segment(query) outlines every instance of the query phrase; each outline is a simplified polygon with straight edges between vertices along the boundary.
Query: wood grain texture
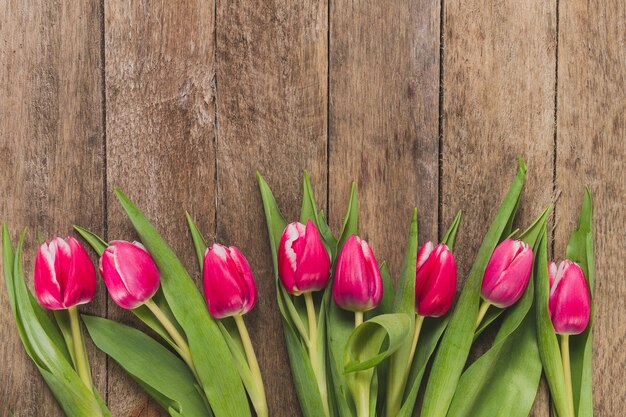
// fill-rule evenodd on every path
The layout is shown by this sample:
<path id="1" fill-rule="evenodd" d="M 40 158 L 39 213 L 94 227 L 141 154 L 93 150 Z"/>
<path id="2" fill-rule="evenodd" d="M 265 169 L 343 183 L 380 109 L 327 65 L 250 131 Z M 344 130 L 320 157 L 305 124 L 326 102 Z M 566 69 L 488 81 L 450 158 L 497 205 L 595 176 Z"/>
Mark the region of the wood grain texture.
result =
<path id="1" fill-rule="evenodd" d="M 192 275 L 199 279 L 197 264 L 184 218 L 185 209 L 193 213 L 202 231 L 213 231 L 215 214 L 214 89 L 214 1 L 199 0 L 182 3 L 126 2 L 107 1 L 105 5 L 105 30 L 107 109 L 107 163 L 108 239 L 132 239 L 136 235 L 112 192 L 113 185 L 119 185 L 145 212 L 182 260 Z M 142 416 L 167 415 L 111 360 L 109 379 L 109 402 L 114 416 Z M 109 301 L 109 317 L 136 324 L 130 314 Z"/>
<path id="2" fill-rule="evenodd" d="M 24 255 L 24 270 L 28 285 L 32 287 L 34 261 L 37 245 L 36 229 L 40 225 L 45 239 L 71 234 L 72 223 L 85 223 L 102 232 L 102 134 L 99 68 L 99 3 L 85 3 L 33 1 L 28 2 L 6 1 L 0 5 L 0 142 L 0 193 L 0 220 L 9 224 L 15 243 L 19 229 L 29 226 Z M 16 416 L 34 415 L 61 416 L 61 412 L 36 368 L 26 354 L 19 338 L 7 298 L 5 282 L 1 279 L 0 289 L 0 416 L 8 416 L 12 410 Z M 102 395 L 106 394 L 106 377 L 105 356 L 88 343 L 89 354 L 95 383 Z M 103 286 L 99 284 L 95 299 L 79 310 L 104 316 L 106 301 Z"/>
<path id="3" fill-rule="evenodd" d="M 577 223 L 584 185 L 590 185 L 594 206 L 593 220 L 596 268 L 596 289 L 593 352 L 594 412 L 597 417 L 624 415 L 626 395 L 622 382 L 626 377 L 626 358 L 623 345 L 626 338 L 626 283 L 623 278 L 626 267 L 623 252 L 623 244 L 626 233 L 626 213 L 624 205 L 626 190 L 626 5 L 623 1 L 612 0 L 608 1 L 572 1 L 559 3 L 559 52 L 557 114 L 557 188 L 562 192 L 556 208 L 555 259 L 563 260 L 570 233 Z"/>
<path id="4" fill-rule="evenodd" d="M 488 3 L 481 0 L 461 1 L 444 1 L 444 36 L 443 159 L 441 188 L 442 200 L 442 219 L 450 218 L 459 208 L 464 210 L 463 223 L 458 236 L 457 245 L 460 284 L 464 281 L 488 227 L 516 171 L 516 155 L 524 156 L 528 166 L 528 174 L 518 217 L 518 225 L 524 229 L 551 201 L 553 185 L 554 100 L 556 19 L 554 2 L 527 3 L 511 2 Z M 546 389 L 541 387 L 532 416 L 549 416 L 549 411 Z M 477 352 L 482 352 L 488 345 L 478 346 Z"/>
<path id="5" fill-rule="evenodd" d="M 360 228 L 363 237 L 369 241 L 379 261 L 387 260 L 395 281 L 399 275 L 413 206 L 419 208 L 419 241 L 437 240 L 438 131 L 439 53 L 439 1 L 418 2 L 402 0 L 386 2 L 331 2 L 330 29 L 330 161 L 329 166 L 330 188 L 330 220 L 336 231 L 340 228 L 347 207 L 351 181 L 356 180 L 359 188 Z"/>
<path id="6" fill-rule="evenodd" d="M 300 206 L 303 169 L 309 169 L 319 207 L 326 208 L 327 56 L 327 4 L 322 1 L 291 2 L 277 0 L 256 4 L 244 1 L 219 1 L 217 10 L 218 152 L 218 217 L 217 238 L 221 243 L 238 246 L 246 256 L 256 277 L 259 294 L 259 303 L 246 318 L 264 379 L 270 415 L 283 416 L 296 416 L 300 413 L 291 378 L 280 317 L 276 302 L 274 276 L 263 211 L 254 172 L 259 170 L 275 192 L 278 203 L 289 222 L 297 220 Z"/>

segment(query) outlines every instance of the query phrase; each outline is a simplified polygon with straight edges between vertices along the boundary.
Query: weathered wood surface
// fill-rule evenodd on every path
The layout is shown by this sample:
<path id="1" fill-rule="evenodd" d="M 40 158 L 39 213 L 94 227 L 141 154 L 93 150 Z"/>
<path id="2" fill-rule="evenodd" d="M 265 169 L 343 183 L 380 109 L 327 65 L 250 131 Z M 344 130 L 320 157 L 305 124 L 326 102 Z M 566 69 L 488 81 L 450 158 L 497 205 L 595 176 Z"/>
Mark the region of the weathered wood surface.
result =
<path id="1" fill-rule="evenodd" d="M 26 271 L 31 271 L 36 247 L 33 229 L 41 224 L 45 236 L 69 234 L 71 223 L 85 224 L 110 239 L 135 237 L 111 190 L 118 184 L 146 210 L 194 275 L 198 273 L 183 216 L 189 209 L 208 239 L 239 246 L 247 256 L 259 282 L 260 304 L 247 318 L 266 383 L 271 416 L 299 416 L 276 306 L 267 238 L 255 177 L 257 169 L 268 179 L 286 216 L 294 220 L 299 210 L 302 170 L 310 171 L 319 206 L 324 207 L 335 230 L 340 227 L 352 179 L 360 185 L 361 229 L 381 260 L 388 259 L 393 273 L 399 272 L 411 207 L 420 210 L 420 242 L 438 239 L 458 208 L 465 212 L 457 251 L 462 283 L 495 209 L 515 170 L 515 155 L 525 155 L 530 170 L 518 223 L 523 227 L 560 193 L 556 206 L 553 252 L 557 260 L 563 257 L 568 235 L 576 220 L 584 183 L 591 185 L 595 200 L 597 303 L 594 349 L 595 409 L 597 416 L 624 415 L 626 400 L 624 388 L 626 320 L 623 246 L 626 145 L 626 10 L 621 0 L 526 3 L 466 1 L 329 2 L 322 0 L 264 2 L 201 0 L 179 3 L 103 1 L 85 5 L 41 0 L 24 3 L 8 0 L 0 5 L 0 193 L 0 220 L 9 222 L 14 237 L 23 224 L 32 229 L 26 251 Z M 18 340 L 3 283 L 0 287 L 0 416 L 53 416 L 61 414 Z M 95 378 L 116 416 L 167 416 L 112 362 L 90 346 Z M 95 300 L 84 311 L 136 324 L 132 317 L 108 300 L 101 285 Z M 549 416 L 547 389 L 542 386 L 533 416 Z"/>
<path id="2" fill-rule="evenodd" d="M 37 227 L 41 226 L 45 238 L 56 235 L 67 236 L 73 223 L 89 224 L 95 231 L 102 232 L 105 226 L 103 218 L 103 174 L 101 85 L 99 44 L 100 34 L 99 25 L 101 12 L 98 1 L 73 4 L 71 0 L 62 0 L 57 2 L 35 1 L 25 4 L 19 1 L 3 1 L 0 8 L 0 118 L 0 221 L 10 223 L 13 240 L 16 241 L 21 228 L 28 227 L 24 259 L 24 272 L 31 278 L 37 246 Z M 62 415 L 60 410 L 36 368 L 25 353 L 17 332 L 6 293 L 6 286 L 3 278 L 0 287 L 0 392 L 0 415 L 7 416 L 12 409 L 16 416 Z M 95 382 L 100 392 L 107 392 L 106 357 L 88 341 L 88 350 Z M 81 311 L 105 316 L 107 297 L 104 286 L 100 281 L 95 299 Z"/>
<path id="3" fill-rule="evenodd" d="M 583 1 L 559 2 L 558 76 L 556 158 L 556 188 L 562 192 L 556 207 L 555 258 L 560 260 L 564 257 L 569 234 L 576 223 L 584 185 L 590 185 L 594 199 L 594 208 L 596 287 L 594 337 L 593 348 L 594 411 L 596 416 L 617 416 L 626 414 L 626 390 L 621 382 L 626 379 L 626 352 L 623 346 L 626 339 L 626 284 L 625 275 L 626 265 L 623 249 L 626 232 L 626 214 L 625 205 L 626 183 L 626 4 L 621 0 L 597 1 Z"/>

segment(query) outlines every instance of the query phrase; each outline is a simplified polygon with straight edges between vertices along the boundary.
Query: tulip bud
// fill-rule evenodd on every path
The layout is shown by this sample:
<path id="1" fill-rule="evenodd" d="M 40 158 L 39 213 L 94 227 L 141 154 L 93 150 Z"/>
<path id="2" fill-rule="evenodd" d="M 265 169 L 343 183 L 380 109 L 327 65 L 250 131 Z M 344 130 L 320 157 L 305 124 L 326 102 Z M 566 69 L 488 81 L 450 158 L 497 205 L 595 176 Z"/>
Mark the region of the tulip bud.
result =
<path id="1" fill-rule="evenodd" d="M 554 262 L 550 262 L 549 269 L 550 290 L 549 299 L 549 313 L 556 333 L 572 335 L 580 333 L 584 331 L 588 324 L 590 316 L 590 296 L 588 286 L 583 271 L 579 265 L 569 260 L 565 260 L 557 266 Z"/>
<path id="2" fill-rule="evenodd" d="M 415 290 L 415 306 L 417 314 L 421 316 L 438 317 L 443 315 L 448 311 L 452 304 L 456 290 L 456 279 L 457 275 L 455 259 L 449 248 L 444 243 L 440 244 L 435 247 L 432 242 L 426 242 L 418 252 L 417 267 Z"/>
<path id="3" fill-rule="evenodd" d="M 383 286 L 378 264 L 368 243 L 357 236 L 352 234 L 344 245 L 337 261 L 336 269 L 333 287 L 333 294 L 335 302 L 342 308 L 353 312 L 363 312 L 375 308 L 382 298 Z"/>
<path id="4" fill-rule="evenodd" d="M 257 289 L 251 269 L 244 255 L 235 246 L 227 247 L 216 243 L 206 249 L 204 261 L 204 291 L 209 311 L 212 316 L 218 319 L 235 315 L 245 314 L 253 308 L 257 300 Z"/>
<path id="5" fill-rule="evenodd" d="M 281 281 L 288 292 L 295 295 L 311 291 L 317 291 L 323 289 L 328 282 L 330 271 L 330 257 L 323 243 L 320 235 L 314 223 L 310 219 L 305 226 L 298 222 L 293 222 L 286 227 L 281 238 L 278 251 L 279 273 Z"/>
<path id="6" fill-rule="evenodd" d="M 510 306 L 519 300 L 526 288 L 530 277 L 533 261 L 533 255 L 532 250 L 529 245 L 520 240 L 506 239 L 499 244 L 494 251 L 489 261 L 483 278 L 481 295 L 485 300 L 499 308 L 505 308 Z"/>
<path id="7" fill-rule="evenodd" d="M 96 278 L 94 265 L 83 246 L 73 236 L 64 240 L 56 236 L 50 243 L 45 242 L 39 248 L 35 262 L 34 281 L 35 292 L 41 305 L 52 310 L 65 309 L 91 301 L 95 293 L 96 285 Z"/>
<path id="8" fill-rule="evenodd" d="M 151 256 L 139 242 L 113 241 L 105 250 L 100 259 L 100 271 L 112 299 L 121 307 L 127 309 L 134 309 L 143 304 L 155 294 L 160 284 L 159 272 L 155 263 Z"/>

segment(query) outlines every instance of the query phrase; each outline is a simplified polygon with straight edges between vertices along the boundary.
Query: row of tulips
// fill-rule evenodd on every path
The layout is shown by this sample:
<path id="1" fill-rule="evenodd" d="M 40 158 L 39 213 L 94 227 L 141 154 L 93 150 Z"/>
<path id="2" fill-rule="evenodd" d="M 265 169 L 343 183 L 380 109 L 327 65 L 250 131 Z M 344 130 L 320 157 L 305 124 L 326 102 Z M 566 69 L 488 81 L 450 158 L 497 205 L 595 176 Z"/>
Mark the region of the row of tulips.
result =
<path id="1" fill-rule="evenodd" d="M 526 170 L 521 161 L 518 174 L 486 237 L 456 307 L 452 310 L 457 290 L 457 266 L 453 251 L 462 214 L 457 215 L 441 243 L 429 241 L 417 249 L 417 213 L 412 219 L 403 269 L 395 289 L 386 263 L 379 264 L 370 245 L 359 236 L 356 187 L 352 192 L 342 232 L 335 238 L 315 204 L 309 178 L 305 174 L 302 216 L 287 225 L 266 182 L 258 175 L 276 272 L 277 294 L 296 390 L 305 416 L 344 417 L 411 416 L 416 414 L 416 401 L 426 366 L 432 364 L 420 413 L 421 417 L 529 415 L 543 366 L 559 417 L 589 416 L 590 405 L 590 320 L 592 305 L 591 201 L 588 192 L 568 255 L 571 259 L 547 265 L 546 226 L 549 207 L 523 234 L 511 229 Z M 75 228 L 100 256 L 99 270 L 111 298 L 120 307 L 131 311 L 160 336 L 162 342 L 139 330 L 100 317 L 81 316 L 95 344 L 114 359 L 173 416 L 250 416 L 246 394 L 257 416 L 269 415 L 260 368 L 243 317 L 257 304 L 258 294 L 253 271 L 239 248 L 206 243 L 190 216 L 186 215 L 202 275 L 205 305 L 198 305 L 198 291 L 175 255 L 133 203 L 118 190 L 117 194 L 143 242 L 106 241 L 80 226 Z M 54 312 L 55 323 L 30 299 L 21 268 L 22 234 L 15 257 L 6 226 L 3 231 L 5 277 L 13 310 L 24 345 L 68 416 L 111 415 L 93 384 L 77 307 L 92 300 L 96 290 L 96 271 L 87 252 L 78 240 L 72 237 L 42 242 L 35 261 L 34 290 L 40 305 Z M 489 325 L 500 326 L 492 347 L 468 367 L 471 345 Z M 575 357 L 570 357 L 570 337 L 575 337 Z M 561 347 L 554 344 L 555 334 L 561 335 Z"/>

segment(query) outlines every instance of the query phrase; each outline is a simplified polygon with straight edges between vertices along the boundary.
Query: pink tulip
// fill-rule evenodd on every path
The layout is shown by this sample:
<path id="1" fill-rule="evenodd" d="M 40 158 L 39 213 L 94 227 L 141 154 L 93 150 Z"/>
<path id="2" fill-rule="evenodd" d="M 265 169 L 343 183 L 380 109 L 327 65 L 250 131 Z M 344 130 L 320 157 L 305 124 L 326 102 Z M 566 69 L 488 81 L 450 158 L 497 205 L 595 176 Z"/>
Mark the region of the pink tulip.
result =
<path id="1" fill-rule="evenodd" d="M 426 317 L 439 317 L 445 314 L 451 306 L 453 301 L 456 289 L 456 281 L 457 273 L 455 260 L 453 255 L 449 248 L 444 244 L 440 244 L 435 247 L 432 242 L 426 242 L 418 252 L 417 267 L 415 290 L 415 303 L 417 314 Z"/>
<path id="2" fill-rule="evenodd" d="M 549 269 L 550 290 L 549 299 L 549 313 L 556 333 L 573 335 L 578 334 L 584 331 L 588 324 L 590 316 L 590 296 L 588 286 L 583 272 L 579 265 L 569 260 L 565 260 L 557 266 L 554 262 L 550 262 Z"/>
<path id="3" fill-rule="evenodd" d="M 517 302 L 524 292 L 530 278 L 533 261 L 533 256 L 532 249 L 525 242 L 518 240 L 506 239 L 499 244 L 494 251 L 487 265 L 482 284 L 482 297 L 489 302 L 499 308 L 506 308 Z"/>
<path id="4" fill-rule="evenodd" d="M 134 309 L 143 304 L 155 294 L 160 284 L 159 272 L 153 259 L 143 246 L 139 242 L 113 241 L 105 250 L 100 259 L 100 271 L 112 299 L 121 307 L 127 309 Z"/>
<path id="5" fill-rule="evenodd" d="M 226 247 L 216 243 L 206 249 L 204 261 L 204 290 L 209 311 L 212 316 L 218 319 L 235 315 L 245 314 L 253 308 L 257 300 L 257 289 L 251 269 L 244 255 L 234 246 Z"/>
<path id="6" fill-rule="evenodd" d="M 328 282 L 330 271 L 330 257 L 323 243 L 320 235 L 314 223 L 310 219 L 305 226 L 298 222 L 293 222 L 286 227 L 281 238 L 278 251 L 279 273 L 282 283 L 289 293 L 297 295 L 306 292 L 322 290 Z"/>
<path id="7" fill-rule="evenodd" d="M 81 304 L 88 303 L 94 297 L 96 286 L 96 280 L 95 269 L 91 260 L 83 246 L 74 237 L 68 237 L 64 240 L 56 236 L 50 243 L 45 242 L 39 248 L 35 262 L 34 281 L 35 292 L 41 305 L 52 310 L 66 309 Z"/>
<path id="8" fill-rule="evenodd" d="M 335 302 L 343 309 L 356 312 L 363 312 L 375 308 L 382 298 L 383 286 L 378 264 L 368 243 L 357 236 L 352 234 L 344 245 L 337 261 L 336 270 L 333 287 L 333 294 Z"/>

